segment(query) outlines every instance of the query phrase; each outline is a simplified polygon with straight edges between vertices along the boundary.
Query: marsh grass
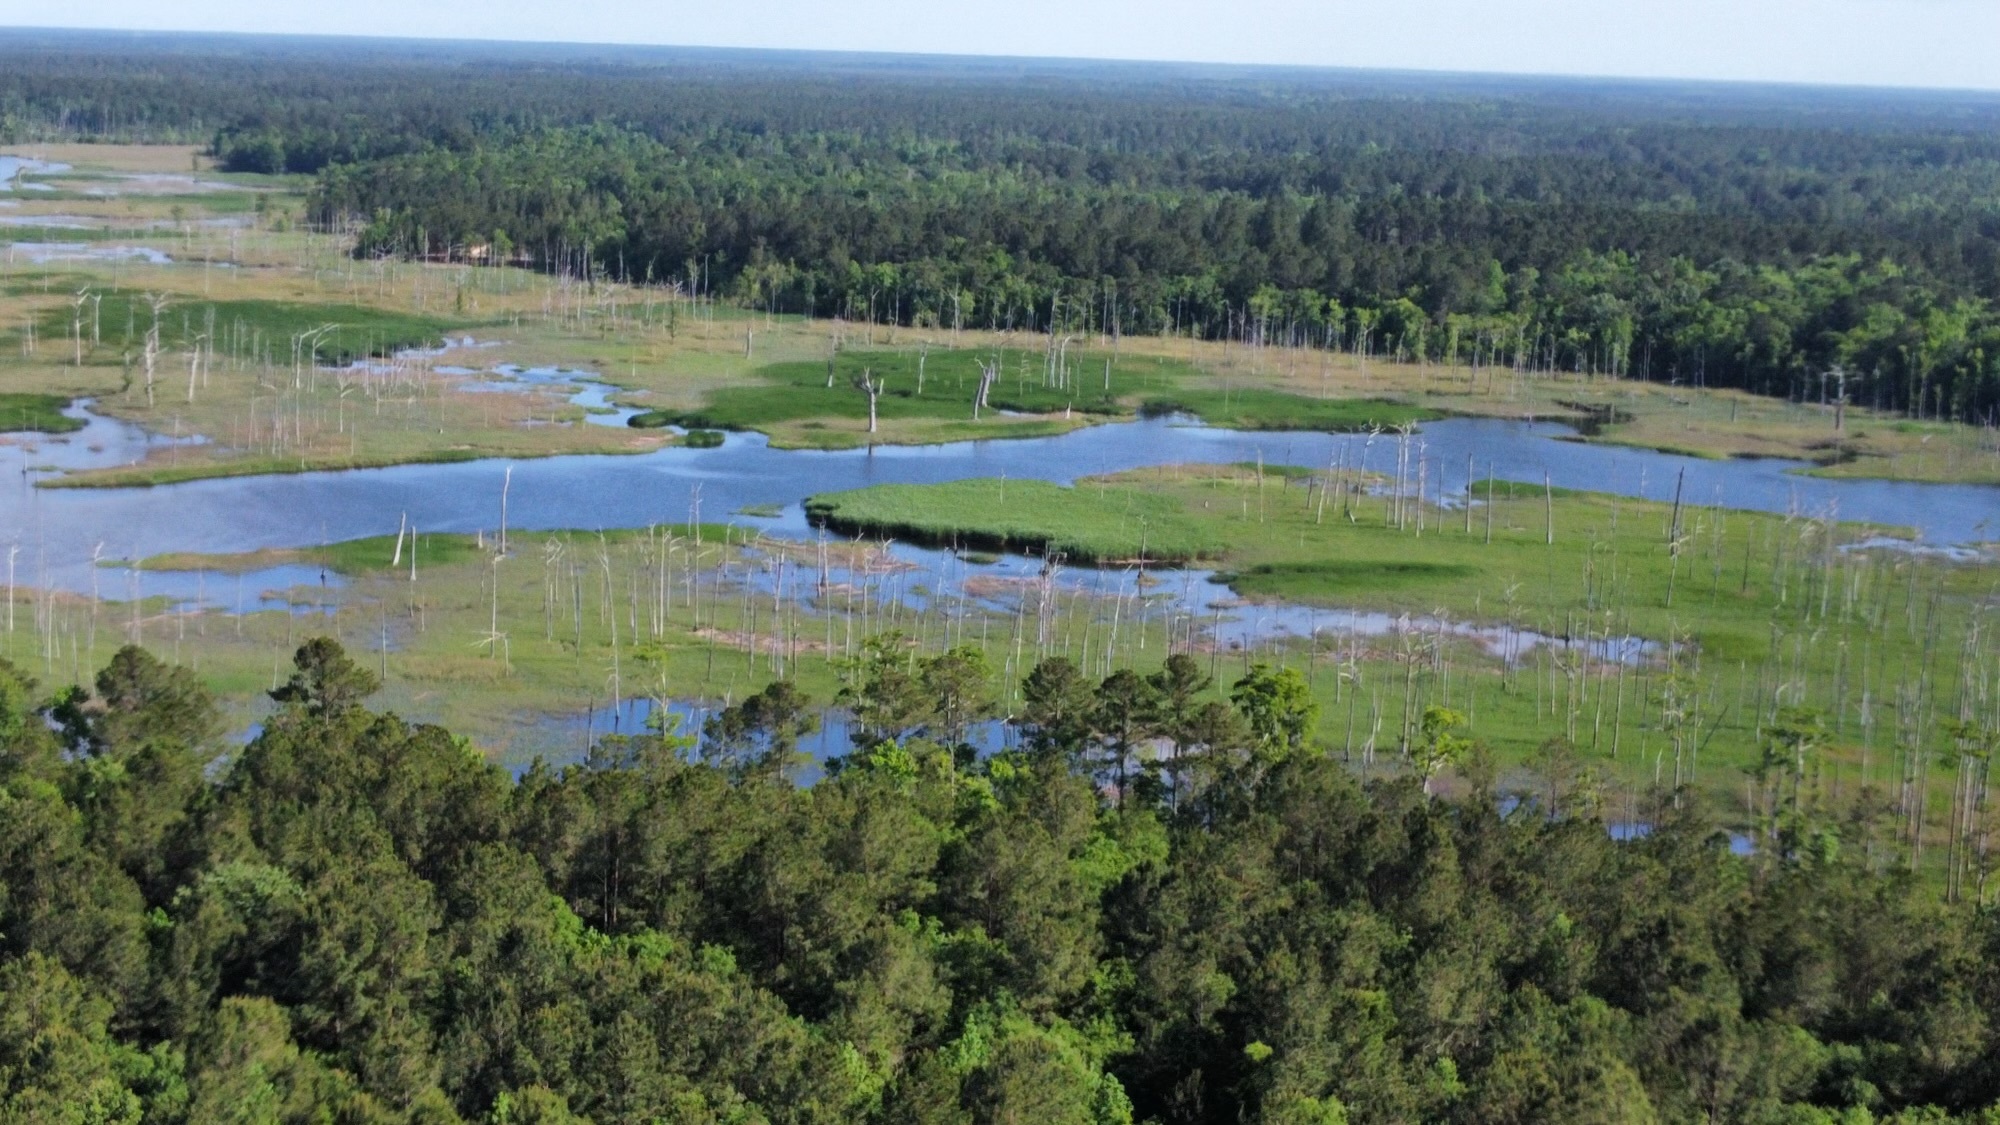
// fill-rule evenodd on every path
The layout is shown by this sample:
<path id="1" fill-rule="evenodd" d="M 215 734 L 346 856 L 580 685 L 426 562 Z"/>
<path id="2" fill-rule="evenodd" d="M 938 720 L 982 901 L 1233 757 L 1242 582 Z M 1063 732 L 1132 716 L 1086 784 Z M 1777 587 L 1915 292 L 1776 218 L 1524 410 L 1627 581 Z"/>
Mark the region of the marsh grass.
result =
<path id="1" fill-rule="evenodd" d="M 290 368 L 293 337 L 326 329 L 316 340 L 316 356 L 323 366 L 342 366 L 367 357 L 384 357 L 405 349 L 436 346 L 451 329 L 472 326 L 438 318 L 358 304 L 310 303 L 249 299 L 204 300 L 193 296 L 170 297 L 161 318 L 163 343 L 170 347 L 192 347 L 198 338 L 213 334 L 209 341 L 217 353 L 260 361 L 269 366 Z M 152 322 L 152 311 L 145 294 L 127 288 L 96 293 L 100 301 L 85 323 L 96 322 L 99 344 L 86 348 L 86 363 L 123 367 L 128 352 L 140 345 Z M 40 333 L 51 345 L 69 336 L 73 330 L 72 310 L 60 307 L 44 314 Z"/>
<path id="2" fill-rule="evenodd" d="M 1187 514 L 1175 499 L 1122 488 L 1112 492 L 1086 487 L 1067 487 L 1037 480 L 1009 481 L 974 479 L 931 485 L 888 485 L 813 496 L 806 501 L 807 516 L 822 526 L 844 534 L 909 540 L 936 546 L 969 547 L 1043 555 L 1061 555 L 1081 564 L 1108 564 L 1127 560 L 1177 564 L 1222 556 L 1229 542 L 1221 530 Z"/>
<path id="3" fill-rule="evenodd" d="M 1112 418 L 1125 412 L 1115 397 L 1106 399 L 1099 384 L 1080 385 L 1083 376 L 1072 371 L 1070 388 L 1045 386 L 1041 357 L 1019 349 L 970 350 L 840 350 L 833 359 L 831 381 L 826 359 L 769 364 L 752 371 L 750 381 L 711 389 L 701 404 L 687 409 L 654 412 L 633 420 L 634 426 L 677 425 L 691 428 L 765 432 L 780 447 L 836 449 L 883 443 L 916 444 L 998 437 L 1046 436 L 1067 431 L 1095 417 Z M 1008 374 L 994 386 L 984 417 L 975 423 L 972 416 L 981 363 L 997 360 Z M 854 384 L 865 374 L 884 386 L 877 403 L 878 431 L 868 432 L 868 399 Z M 1134 363 L 1113 371 L 1113 383 L 1138 380 L 1153 365 Z"/>
<path id="4" fill-rule="evenodd" d="M 830 379 L 826 360 L 776 363 L 754 371 L 755 382 L 716 389 L 696 408 L 651 411 L 631 420 L 638 428 L 671 425 L 765 432 L 779 445 L 842 449 L 872 442 L 905 443 L 1046 435 L 1094 421 L 1186 412 L 1214 425 L 1248 429 L 1348 431 L 1392 426 L 1438 416 L 1433 410 L 1382 400 L 1316 399 L 1280 390 L 1218 388 L 1199 368 L 1160 356 L 1103 354 L 1080 347 L 1055 364 L 1047 354 L 1021 349 L 840 350 L 833 359 Z M 886 385 L 877 405 L 879 432 L 867 434 L 868 401 L 854 384 L 864 374 Z M 999 371 L 980 422 L 970 418 L 983 364 L 997 364 Z"/>
<path id="5" fill-rule="evenodd" d="M 1386 594 L 1420 595 L 1447 583 L 1478 577 L 1479 568 L 1463 563 L 1335 559 L 1329 560 L 1264 563 L 1217 575 L 1237 593 L 1252 598 L 1331 604 L 1351 599 L 1364 602 Z"/>
<path id="6" fill-rule="evenodd" d="M 550 749 L 544 716 L 602 711 L 616 695 L 729 700 L 784 674 L 821 699 L 833 697 L 837 660 L 869 632 L 901 628 L 928 647 L 967 642 L 985 648 L 1003 705 L 1013 707 L 1023 669 L 1044 655 L 1068 655 L 1098 676 L 1119 667 L 1153 668 L 1167 651 L 1192 649 L 1225 684 L 1256 660 L 1303 668 L 1321 708 L 1319 743 L 1367 771 L 1396 771 L 1405 717 L 1434 702 L 1461 710 L 1503 774 L 1520 776 L 1550 737 L 1567 734 L 1602 781 L 1633 795 L 1674 780 L 1674 739 L 1683 739 L 1685 783 L 1729 823 L 1745 823 L 1744 778 L 1758 767 L 1773 706 L 1820 707 L 1830 732 L 1817 767 L 1819 801 L 1849 803 L 1865 782 L 1880 794 L 1908 770 L 1915 788 L 1946 786 L 1946 777 L 1914 767 L 1881 714 L 1866 718 L 1855 684 L 1886 694 L 1962 657 L 1971 668 L 1994 655 L 1990 626 L 1965 648 L 2000 566 L 1839 548 L 1882 529 L 1686 506 L 1677 559 L 1670 545 L 1672 505 L 1496 482 L 1493 543 L 1485 543 L 1483 511 L 1468 536 L 1460 512 L 1427 508 L 1424 532 L 1392 523 L 1383 497 L 1342 487 L 1380 485 L 1277 466 L 1202 466 L 1143 470 L 1057 485 L 996 480 L 872 488 L 842 499 L 919 532 L 949 534 L 965 510 L 993 514 L 986 531 L 1014 546 L 1076 537 L 1075 552 L 1118 561 L 1144 533 L 1148 554 L 1172 548 L 1220 567 L 1252 620 L 1265 602 L 1317 607 L 1331 626 L 1346 609 L 1408 616 L 1384 636 L 1271 637 L 1241 651 L 1203 641 L 1200 622 L 1134 615 L 1142 592 L 1179 581 L 1168 572 L 1122 599 L 1060 591 L 1044 609 L 1028 585 L 1021 612 L 977 609 L 955 620 L 938 609 L 895 609 L 895 593 L 926 582 L 864 542 L 761 541 L 745 528 L 680 526 L 617 532 L 514 532 L 509 557 L 493 563 L 494 536 L 422 535 L 413 582 L 391 535 L 293 552 L 148 560 L 144 565 L 249 572 L 281 562 L 317 562 L 346 577 L 345 586 L 296 592 L 302 602 L 331 597 L 331 618 L 255 612 L 237 623 L 213 614 L 148 617 L 144 638 L 249 693 L 307 632 L 333 631 L 388 672 L 384 705 L 463 728 L 508 761 Z M 1621 666 L 1574 650 L 1527 648 L 1511 661 L 1429 622 L 1520 628 L 1581 641 L 1638 635 L 1656 645 L 1650 659 Z M 847 564 L 870 556 L 883 564 L 868 591 L 815 588 L 821 551 Z M 794 570 L 786 600 L 742 584 L 782 557 Z M 667 543 L 667 612 L 655 614 L 649 597 Z M 1696 717 L 1670 722 L 1669 689 Z M 101 634 L 113 637 L 122 610 L 106 607 Z M 1551 498 L 1557 541 L 1544 541 Z M 486 641 L 493 620 L 506 640 Z"/>
<path id="7" fill-rule="evenodd" d="M 84 424 L 81 420 L 64 415 L 62 411 L 70 402 L 65 396 L 38 393 L 0 392 L 0 432 L 34 432 L 55 434 L 73 432 L 82 428 Z"/>
<path id="8" fill-rule="evenodd" d="M 1437 411 L 1405 403 L 1374 399 L 1317 399 L 1285 392 L 1254 388 L 1231 390 L 1212 388 L 1178 390 L 1169 395 L 1148 397 L 1141 406 L 1142 413 L 1157 415 L 1179 413 L 1193 415 L 1212 425 L 1245 430 L 1286 431 L 1357 432 L 1374 428 L 1387 429 L 1442 417 Z"/>
<path id="9" fill-rule="evenodd" d="M 1604 764 L 1668 785 L 1677 777 L 1722 799 L 1760 759 L 1762 731 L 1780 705 L 1817 708 L 1834 734 L 1823 767 L 1824 798 L 1888 784 L 1909 759 L 1877 712 L 1861 707 L 1858 683 L 1884 694 L 1936 674 L 1940 653 L 1993 649 L 1991 591 L 2000 574 L 1994 562 L 1946 562 L 1889 550 L 1846 549 L 1888 529 L 1706 507 L 1671 505 L 1524 483 L 1494 482 L 1492 542 L 1486 542 L 1486 485 L 1478 481 L 1470 534 L 1459 511 L 1423 505 L 1423 531 L 1407 509 L 1400 526 L 1374 478 L 1347 479 L 1269 466 L 1170 466 L 1086 479 L 1073 488 L 1026 482 L 995 481 L 883 486 L 814 499 L 811 509 L 844 530 L 941 542 L 996 542 L 1066 549 L 1073 561 L 1115 560 L 1133 553 L 1143 523 L 1154 561 L 1180 557 L 1211 562 L 1254 617 L 1263 601 L 1319 609 L 1331 625 L 1347 610 L 1387 614 L 1405 623 L 1382 638 L 1264 641 L 1256 658 L 1336 668 L 1315 677 L 1325 710 L 1322 735 L 1337 747 L 1399 738 L 1399 724 L 1419 702 L 1440 702 L 1466 712 L 1502 764 L 1524 762 L 1547 738 L 1565 734 Z M 1586 650 L 1528 646 L 1512 664 L 1445 629 L 1448 623 L 1536 632 L 1582 645 L 1650 641 L 1652 657 L 1623 667 Z"/>

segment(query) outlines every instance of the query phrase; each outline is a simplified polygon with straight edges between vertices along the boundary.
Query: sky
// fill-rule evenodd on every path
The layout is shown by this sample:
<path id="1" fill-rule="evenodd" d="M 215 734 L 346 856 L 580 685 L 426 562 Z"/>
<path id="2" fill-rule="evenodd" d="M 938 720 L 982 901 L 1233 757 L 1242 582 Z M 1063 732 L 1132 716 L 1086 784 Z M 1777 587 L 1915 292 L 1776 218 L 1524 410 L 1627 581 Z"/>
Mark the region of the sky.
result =
<path id="1" fill-rule="evenodd" d="M 1169 60 L 1491 72 L 2000 89 L 2000 0 L 1018 0 L 980 6 L 941 0 L 476 0 L 313 0 L 0 0 L 0 25 L 328 34 Z"/>

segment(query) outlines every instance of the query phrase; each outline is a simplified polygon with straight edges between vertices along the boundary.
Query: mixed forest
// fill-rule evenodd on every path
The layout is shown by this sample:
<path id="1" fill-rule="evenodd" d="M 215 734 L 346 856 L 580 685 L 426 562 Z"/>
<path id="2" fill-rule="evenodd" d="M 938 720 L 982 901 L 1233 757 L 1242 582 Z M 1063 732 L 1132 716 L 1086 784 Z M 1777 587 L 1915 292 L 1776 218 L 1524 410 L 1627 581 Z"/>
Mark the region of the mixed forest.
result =
<path id="1" fill-rule="evenodd" d="M 791 784 L 814 703 L 784 680 L 713 716 L 701 730 L 607 739 L 588 763 L 511 778 L 447 731 L 367 709 L 376 674 L 324 638 L 301 646 L 261 733 L 233 749 L 197 676 L 128 647 L 88 687 L 51 691 L 0 665 L 0 1121 L 111 1122 L 1165 1122 L 1990 1122 L 2000 1110 L 2000 928 L 1840 851 L 1809 805 L 1794 806 L 1751 858 L 1694 812 L 1661 807 L 1652 833 L 1622 843 L 1603 831 L 1587 777 L 1555 769 L 1549 790 L 1503 810 L 1475 760 L 1469 800 L 1434 798 L 1425 773 L 1367 782 L 1303 742 L 1312 706 L 1297 672 L 1255 666 L 1216 701 L 1196 660 L 1096 679 L 1053 657 L 1028 677 L 1021 749 L 975 760 L 964 731 L 990 705 L 976 652 L 919 655 L 884 636 L 852 667 L 843 696 L 858 719 L 854 750 L 812 787 Z M 1476 755 L 1452 712 L 1426 713 L 1421 757 L 1434 766 Z M 1174 750 L 1128 773 L 1139 737 L 1163 737 Z"/>

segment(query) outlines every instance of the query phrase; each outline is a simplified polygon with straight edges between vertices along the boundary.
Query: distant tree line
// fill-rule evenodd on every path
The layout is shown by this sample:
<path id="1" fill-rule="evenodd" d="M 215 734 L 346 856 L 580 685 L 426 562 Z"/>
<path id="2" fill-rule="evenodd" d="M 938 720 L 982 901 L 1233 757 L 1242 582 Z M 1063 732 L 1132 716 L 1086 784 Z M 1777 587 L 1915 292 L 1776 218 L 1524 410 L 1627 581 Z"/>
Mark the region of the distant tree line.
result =
<path id="1" fill-rule="evenodd" d="M 1016 163 L 970 168 L 949 152 L 912 161 L 863 159 L 832 138 L 740 138 L 675 146 L 621 129 L 548 132 L 463 152 L 442 149 L 327 169 L 313 198 L 321 222 L 361 216 L 360 252 L 521 261 L 545 269 L 639 281 L 673 278 L 750 306 L 778 311 L 943 326 L 1185 334 L 1332 348 L 1465 367 L 1590 373 L 1717 386 L 1823 401 L 1834 395 L 1919 416 L 1989 421 L 2000 404 L 2000 324 L 1976 281 L 1955 288 L 1920 266 L 1902 266 L 1894 233 L 1862 224 L 1746 218 L 1731 213 L 1508 198 L 1497 169 L 1492 193 L 1414 194 L 1415 159 L 1360 156 L 1333 194 L 1071 179 Z M 1551 155 L 1523 163 L 1556 169 L 1568 161 Z"/>
<path id="2" fill-rule="evenodd" d="M 203 139 L 228 169 L 316 174 L 312 217 L 359 230 L 361 252 L 528 264 L 575 275 L 661 282 L 775 311 L 950 325 L 1175 333 L 1332 347 L 1461 366 L 1588 372 L 1735 387 L 1805 399 L 1835 394 L 1919 416 L 1991 421 L 2000 401 L 2000 100 L 1995 97 L 1102 65 L 711 52 L 163 37 L 125 42 L 71 32 L 0 36 L 0 134 Z"/>

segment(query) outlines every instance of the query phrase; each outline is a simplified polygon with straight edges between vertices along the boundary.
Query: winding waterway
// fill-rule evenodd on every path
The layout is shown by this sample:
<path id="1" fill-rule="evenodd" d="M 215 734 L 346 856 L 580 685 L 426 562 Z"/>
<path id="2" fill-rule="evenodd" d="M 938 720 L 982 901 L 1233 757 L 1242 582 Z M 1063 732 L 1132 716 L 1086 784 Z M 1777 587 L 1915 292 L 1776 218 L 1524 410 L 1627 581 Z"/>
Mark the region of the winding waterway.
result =
<path id="1" fill-rule="evenodd" d="M 70 409 L 87 427 L 69 436 L 9 435 L 0 441 L 0 549 L 10 552 L 19 582 L 115 595 L 164 594 L 227 608 L 262 606 L 254 591 L 296 583 L 290 571 L 251 576 L 248 603 L 236 578 L 128 572 L 110 580 L 94 561 L 180 552 L 225 553 L 312 545 L 394 532 L 404 515 L 425 532 L 469 532 L 497 527 L 503 479 L 512 467 L 508 523 L 521 529 L 613 529 L 682 522 L 697 510 L 704 521 L 732 520 L 775 536 L 811 537 L 800 502 L 806 495 L 878 484 L 997 477 L 1068 482 L 1089 475 L 1174 463 L 1342 464 L 1392 473 L 1396 442 L 1380 436 L 1232 431 L 1166 418 L 1100 425 L 1056 437 L 826 452 L 774 450 L 760 434 L 732 434 L 719 449 L 669 447 L 648 454 L 571 456 L 221 479 L 134 489 L 46 489 L 35 484 L 59 472 L 131 462 L 174 440 L 93 414 L 83 402 Z M 2000 488 L 1801 477 L 1784 461 L 1715 461 L 1563 440 L 1573 431 L 1558 423 L 1453 418 L 1424 426 L 1418 439 L 1444 497 L 1463 493 L 1467 473 L 1511 480 L 1669 500 L 1681 475 L 1689 503 L 1857 520 L 1909 529 L 1924 543 L 1937 546 L 2000 539 Z M 1411 627 L 1408 622 L 1364 614 L 1269 605 L 1241 607 L 1204 571 L 1185 571 L 1152 589 L 1221 644 L 1250 644 L 1262 637 L 1329 631 L 1366 634 Z M 917 575 L 902 586 L 957 597 L 971 578 L 1024 581 L 1040 564 L 1015 557 L 978 565 L 943 552 L 898 545 L 895 561 Z M 566 389 L 573 403 L 607 409 L 610 389 L 581 372 L 504 368 L 464 374 L 489 391 Z M 1137 597 L 1136 578 L 1128 573 L 1070 571 L 1068 590 Z M 1504 657 L 1548 638 L 1460 625 L 1448 628 Z M 1598 656 L 1630 660 L 1645 655 L 1643 643 L 1626 639 Z M 626 411 L 590 416 L 592 423 L 622 424 Z M 776 509 L 776 517 L 743 516 L 744 509 Z"/>

